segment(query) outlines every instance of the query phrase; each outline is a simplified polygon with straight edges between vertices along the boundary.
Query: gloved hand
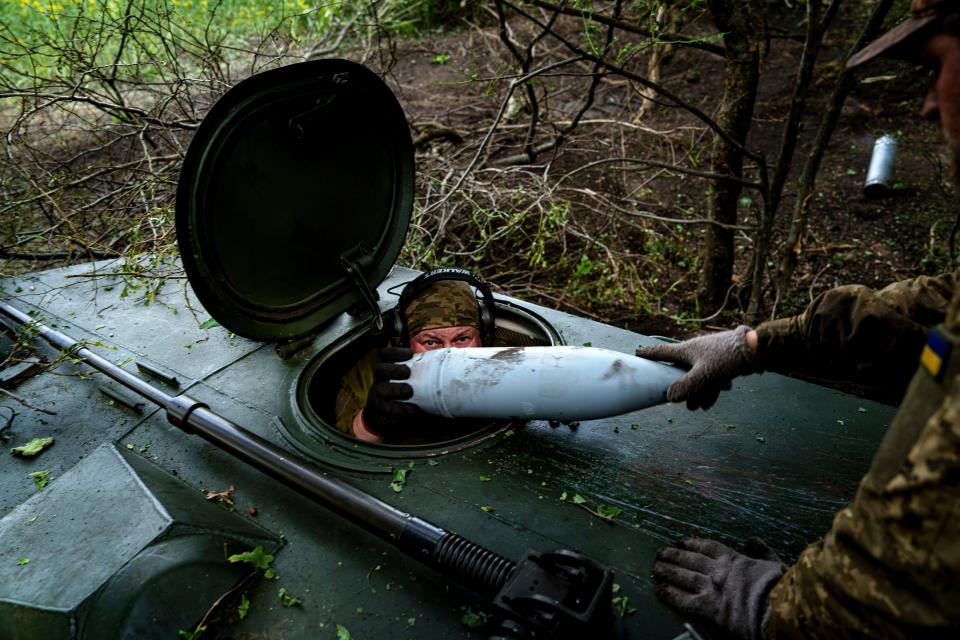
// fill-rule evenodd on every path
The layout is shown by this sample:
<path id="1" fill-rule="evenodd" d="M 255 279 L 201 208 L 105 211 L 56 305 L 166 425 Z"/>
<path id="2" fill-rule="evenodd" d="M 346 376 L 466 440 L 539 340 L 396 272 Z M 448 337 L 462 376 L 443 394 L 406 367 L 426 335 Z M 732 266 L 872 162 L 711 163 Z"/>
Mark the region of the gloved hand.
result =
<path id="1" fill-rule="evenodd" d="M 676 546 L 659 549 L 653 569 L 657 595 L 668 604 L 685 614 L 706 620 L 728 631 L 739 640 L 759 640 L 764 638 L 770 615 L 769 594 L 787 569 L 776 553 L 758 538 L 749 538 L 745 544 L 746 555 L 739 553 L 719 542 L 707 539 L 691 537 L 681 540 Z"/>
<path id="2" fill-rule="evenodd" d="M 749 326 L 742 325 L 733 330 L 698 337 L 676 344 L 664 344 L 637 348 L 636 355 L 645 358 L 676 363 L 691 368 L 686 374 L 671 384 L 667 391 L 667 398 L 671 403 L 686 400 L 688 409 L 707 408 L 713 405 L 721 390 L 729 389 L 733 378 L 759 371 L 756 357 L 746 340 L 746 334 L 751 330 Z"/>
<path id="3" fill-rule="evenodd" d="M 387 347 L 379 352 L 379 362 L 374 368 L 375 383 L 369 392 L 362 414 L 363 423 L 369 430 L 377 435 L 388 437 L 399 432 L 413 420 L 426 415 L 420 408 L 413 404 L 401 401 L 412 398 L 413 391 L 408 383 L 394 381 L 408 379 L 411 373 L 410 368 L 402 363 L 412 357 L 412 349 L 401 347 Z"/>

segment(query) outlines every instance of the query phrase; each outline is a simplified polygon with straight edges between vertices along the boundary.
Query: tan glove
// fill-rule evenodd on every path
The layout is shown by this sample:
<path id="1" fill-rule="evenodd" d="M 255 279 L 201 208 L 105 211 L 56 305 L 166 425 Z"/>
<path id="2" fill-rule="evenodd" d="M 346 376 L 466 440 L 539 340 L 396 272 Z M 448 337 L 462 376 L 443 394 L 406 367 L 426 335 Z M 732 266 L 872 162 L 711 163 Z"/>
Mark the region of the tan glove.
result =
<path id="1" fill-rule="evenodd" d="M 636 355 L 644 358 L 674 363 L 690 368 L 687 373 L 669 386 L 666 398 L 671 402 L 686 401 L 688 409 L 709 408 L 714 404 L 721 390 L 730 389 L 732 378 L 760 371 L 756 356 L 747 343 L 746 334 L 752 329 L 744 324 L 732 330 L 701 336 L 679 343 L 640 347 L 636 351 Z"/>

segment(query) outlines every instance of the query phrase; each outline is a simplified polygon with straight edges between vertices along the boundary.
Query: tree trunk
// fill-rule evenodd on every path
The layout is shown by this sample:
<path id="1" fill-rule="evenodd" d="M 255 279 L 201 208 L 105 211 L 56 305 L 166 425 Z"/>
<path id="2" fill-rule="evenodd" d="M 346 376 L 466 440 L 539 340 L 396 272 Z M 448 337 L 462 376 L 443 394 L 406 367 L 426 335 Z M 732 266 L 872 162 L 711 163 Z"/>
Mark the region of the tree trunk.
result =
<path id="1" fill-rule="evenodd" d="M 647 76 L 651 82 L 659 84 L 661 80 L 661 62 L 670 50 L 671 44 L 653 44 L 647 66 Z M 656 97 L 656 93 L 652 88 L 642 87 L 639 91 L 641 98 L 641 103 L 633 119 L 634 124 L 642 122 L 653 108 L 655 104 L 652 99 Z M 669 30 L 668 26 L 670 19 L 670 8 L 665 0 L 658 0 L 655 4 L 655 18 L 656 27 L 653 35 L 658 35 Z"/>
<path id="2" fill-rule="evenodd" d="M 785 243 L 776 277 L 778 296 L 788 287 L 798 263 L 808 225 L 810 202 L 816 186 L 815 182 L 825 149 L 837 124 L 845 99 L 854 85 L 853 72 L 844 69 L 838 77 L 826 111 L 822 119 L 813 145 L 798 182 L 798 196 L 793 212 L 790 229 Z M 893 4 L 893 0 L 879 0 L 856 42 L 850 51 L 851 55 L 876 37 L 888 12 Z"/>
<path id="3" fill-rule="evenodd" d="M 751 280 L 751 293 L 747 313 L 748 321 L 755 322 L 759 320 L 765 273 L 773 245 L 773 231 L 784 186 L 789 173 L 812 79 L 815 64 L 825 32 L 839 8 L 840 0 L 832 0 L 824 13 L 821 0 L 808 0 L 806 14 L 807 24 L 806 35 L 792 95 L 790 110 L 783 131 L 779 152 L 771 185 L 765 199 L 759 232 L 756 238 Z"/>
<path id="4" fill-rule="evenodd" d="M 750 127 L 758 82 L 762 36 L 761 3 L 757 0 L 710 0 L 709 6 L 716 28 L 723 33 L 726 55 L 724 70 L 724 91 L 717 121 L 741 147 L 716 139 L 710 160 L 713 173 L 742 177 L 743 155 L 742 147 Z M 732 283 L 734 256 L 734 231 L 732 227 L 737 221 L 737 207 L 742 185 L 732 180 L 718 180 L 711 190 L 709 197 L 709 218 L 715 223 L 708 226 L 702 255 L 703 271 L 700 292 L 701 312 L 712 313 L 723 305 Z"/>

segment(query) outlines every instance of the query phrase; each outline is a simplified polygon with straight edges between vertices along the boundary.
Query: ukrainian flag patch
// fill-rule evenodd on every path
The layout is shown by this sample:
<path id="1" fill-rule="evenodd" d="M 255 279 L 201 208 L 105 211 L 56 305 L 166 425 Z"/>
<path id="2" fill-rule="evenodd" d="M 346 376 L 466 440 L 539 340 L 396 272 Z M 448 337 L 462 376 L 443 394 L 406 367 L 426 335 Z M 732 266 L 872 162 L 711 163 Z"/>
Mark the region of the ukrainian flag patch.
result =
<path id="1" fill-rule="evenodd" d="M 933 377 L 938 380 L 941 378 L 947 361 L 949 357 L 951 346 L 949 342 L 935 330 L 931 330 L 927 343 L 921 353 L 920 362 L 924 369 Z"/>

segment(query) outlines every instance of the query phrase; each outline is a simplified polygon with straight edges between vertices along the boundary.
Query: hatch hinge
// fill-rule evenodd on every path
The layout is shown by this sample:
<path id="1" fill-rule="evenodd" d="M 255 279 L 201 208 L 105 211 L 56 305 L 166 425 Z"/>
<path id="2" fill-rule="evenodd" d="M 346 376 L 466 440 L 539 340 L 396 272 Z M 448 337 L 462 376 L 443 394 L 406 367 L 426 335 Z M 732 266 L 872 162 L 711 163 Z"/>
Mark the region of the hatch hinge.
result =
<path id="1" fill-rule="evenodd" d="M 384 323 L 378 303 L 379 295 L 377 291 L 371 288 L 363 275 L 361 265 L 372 260 L 371 256 L 364 250 L 362 244 L 341 255 L 340 260 L 341 266 L 354 284 L 359 290 L 365 303 L 372 315 L 374 331 L 380 334 L 384 328 Z"/>
<path id="2" fill-rule="evenodd" d="M 283 360 L 287 360 L 311 344 L 317 337 L 317 333 L 315 332 L 300 338 L 278 343 L 274 345 L 275 353 Z"/>

